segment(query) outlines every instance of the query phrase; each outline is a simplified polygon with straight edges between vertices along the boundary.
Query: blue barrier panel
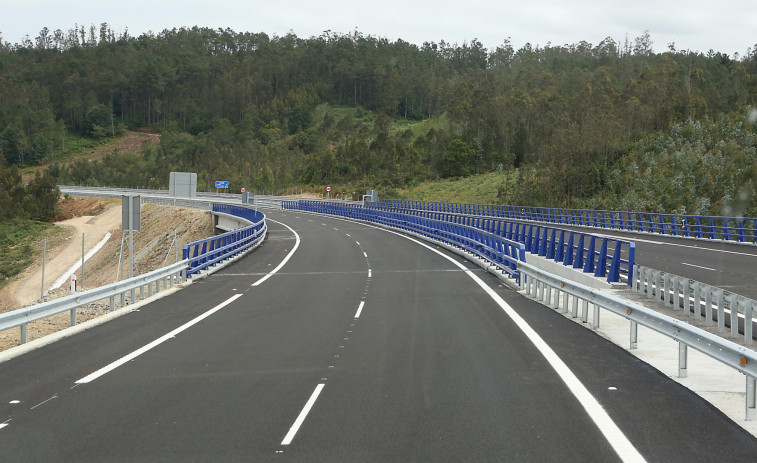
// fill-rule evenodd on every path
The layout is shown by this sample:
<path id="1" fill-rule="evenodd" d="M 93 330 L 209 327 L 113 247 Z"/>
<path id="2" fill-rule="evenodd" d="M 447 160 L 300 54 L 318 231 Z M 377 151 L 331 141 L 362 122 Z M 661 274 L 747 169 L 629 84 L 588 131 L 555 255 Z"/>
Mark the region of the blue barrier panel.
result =
<path id="1" fill-rule="evenodd" d="M 187 274 L 189 276 L 230 258 L 239 253 L 259 243 L 265 236 L 267 230 L 264 213 L 243 207 L 220 204 L 213 204 L 213 211 L 241 217 L 254 223 L 249 226 L 184 245 L 182 252 L 183 259 L 189 259 Z"/>
<path id="2" fill-rule="evenodd" d="M 385 200 L 378 201 L 380 205 L 398 210 L 402 209 L 437 210 L 460 214 L 485 216 L 571 225 L 634 231 L 679 236 L 757 243 L 757 218 L 698 216 L 674 214 L 662 214 L 638 212 L 527 207 L 480 205 L 453 203 L 438 203 Z"/>
<path id="3" fill-rule="evenodd" d="M 482 222 L 473 223 L 473 218 L 456 215 L 449 215 L 446 220 L 440 220 L 437 214 L 432 211 L 419 211 L 409 214 L 402 210 L 392 210 L 388 207 L 364 207 L 360 205 L 347 205 L 305 200 L 282 202 L 282 208 L 328 214 L 346 217 L 354 217 L 354 211 L 358 211 L 364 220 L 405 230 L 442 241 L 453 246 L 467 251 L 489 261 L 498 268 L 520 281 L 520 273 L 517 269 L 517 261 L 525 261 L 525 250 L 522 244 L 505 238 L 486 229 Z"/>

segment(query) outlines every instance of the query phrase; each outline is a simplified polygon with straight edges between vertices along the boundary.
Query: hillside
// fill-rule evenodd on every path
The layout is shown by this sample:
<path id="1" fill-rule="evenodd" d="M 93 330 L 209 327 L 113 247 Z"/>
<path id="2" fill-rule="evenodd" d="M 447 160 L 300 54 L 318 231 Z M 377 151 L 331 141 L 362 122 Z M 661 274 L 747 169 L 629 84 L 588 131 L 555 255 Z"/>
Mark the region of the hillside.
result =
<path id="1" fill-rule="evenodd" d="M 59 275 L 52 274 L 56 267 L 60 273 L 81 259 L 81 231 L 69 222 L 77 217 L 85 219 L 84 223 L 93 223 L 98 216 L 115 209 L 109 221 L 101 223 L 95 241 L 99 241 L 108 230 L 113 234 L 98 253 L 86 262 L 84 268 L 84 281 L 85 289 L 96 287 L 116 281 L 121 243 L 120 202 L 89 199 L 66 199 L 61 206 L 61 219 L 52 235 L 59 237 L 48 243 L 48 260 L 45 279 L 47 288 Z M 146 204 L 142 208 L 142 231 L 134 234 L 135 266 L 138 274 L 160 268 L 165 260 L 169 263 L 174 262 L 174 250 L 169 250 L 176 231 L 178 242 L 178 258 L 181 259 L 181 247 L 187 243 L 213 235 L 213 230 L 210 218 L 204 211 Z M 26 297 L 30 304 L 36 302 L 39 297 L 41 278 L 41 253 L 28 268 L 0 290 L 0 313 L 18 308 L 17 300 Z M 68 313 L 29 324 L 29 335 L 31 339 L 68 326 Z M 108 311 L 104 304 L 86 306 L 79 310 L 78 321 L 84 321 Z M 18 340 L 18 330 L 0 331 L 0 349 L 17 344 Z M 45 301 L 70 294 L 70 285 L 64 284 L 60 289 L 51 291 Z M 41 239 L 29 245 L 37 250 L 42 248 Z M 128 276 L 128 266 L 124 265 L 120 277 Z M 61 260 L 60 265 L 54 266 L 53 259 Z M 81 270 L 77 270 L 77 277 L 81 282 Z M 27 291 L 22 296 L 18 291 Z M 71 250 L 65 250 L 70 244 Z"/>

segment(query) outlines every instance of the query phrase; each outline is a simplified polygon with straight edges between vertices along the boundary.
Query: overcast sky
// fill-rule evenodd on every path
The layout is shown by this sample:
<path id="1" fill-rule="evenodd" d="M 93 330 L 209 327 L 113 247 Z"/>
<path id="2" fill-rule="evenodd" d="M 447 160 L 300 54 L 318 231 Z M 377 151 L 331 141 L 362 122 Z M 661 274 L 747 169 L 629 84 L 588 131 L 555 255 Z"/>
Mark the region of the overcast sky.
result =
<path id="1" fill-rule="evenodd" d="M 711 49 L 732 55 L 737 52 L 742 56 L 757 43 L 757 2 L 753 0 L 606 0 L 602 1 L 584 0 L 561 1 L 555 0 L 486 1 L 474 0 L 335 0 L 236 1 L 228 0 L 128 0 L 120 2 L 108 0 L 0 0 L 0 31 L 4 42 L 19 43 L 26 34 L 33 40 L 42 28 L 69 30 L 76 24 L 88 26 L 107 22 L 117 34 L 127 30 L 133 37 L 148 31 L 159 32 L 165 29 L 197 26 L 284 35 L 290 31 L 303 38 L 320 35 L 325 30 L 348 34 L 356 29 L 364 34 L 395 40 L 401 39 L 417 44 L 445 41 L 459 44 L 476 38 L 492 51 L 508 37 L 516 50 L 528 42 L 535 46 L 573 44 L 583 40 L 595 45 L 609 36 L 622 44 L 626 37 L 631 41 L 649 29 L 655 52 L 665 51 L 671 42 L 679 49 L 706 52 Z"/>

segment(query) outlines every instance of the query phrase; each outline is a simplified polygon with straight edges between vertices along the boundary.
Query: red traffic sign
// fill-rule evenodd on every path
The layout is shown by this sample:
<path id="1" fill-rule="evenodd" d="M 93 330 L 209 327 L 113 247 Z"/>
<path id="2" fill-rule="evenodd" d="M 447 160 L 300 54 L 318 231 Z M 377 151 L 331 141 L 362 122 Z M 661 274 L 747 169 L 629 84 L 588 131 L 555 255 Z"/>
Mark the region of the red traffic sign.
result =
<path id="1" fill-rule="evenodd" d="M 245 193 L 247 191 L 245 187 L 242 187 L 240 190 L 241 193 Z"/>
<path id="2" fill-rule="evenodd" d="M 328 192 L 332 191 L 332 190 L 331 186 L 326 186 L 326 192 Z"/>

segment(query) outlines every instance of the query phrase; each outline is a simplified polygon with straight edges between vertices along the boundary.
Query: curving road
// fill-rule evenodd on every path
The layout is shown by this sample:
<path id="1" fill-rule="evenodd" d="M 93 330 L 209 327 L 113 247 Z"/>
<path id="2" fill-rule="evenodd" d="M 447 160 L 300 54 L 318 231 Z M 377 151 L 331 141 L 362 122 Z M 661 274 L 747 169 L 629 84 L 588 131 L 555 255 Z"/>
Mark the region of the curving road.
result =
<path id="1" fill-rule="evenodd" d="M 294 212 L 269 212 L 269 235 L 266 244 L 239 262 L 176 293 L 101 326 L 0 364 L 0 453 L 6 461 L 630 461 L 752 461 L 757 452 L 757 440 L 702 399 L 623 350 L 559 314 L 502 286 L 496 278 L 438 249 L 368 225 Z"/>

